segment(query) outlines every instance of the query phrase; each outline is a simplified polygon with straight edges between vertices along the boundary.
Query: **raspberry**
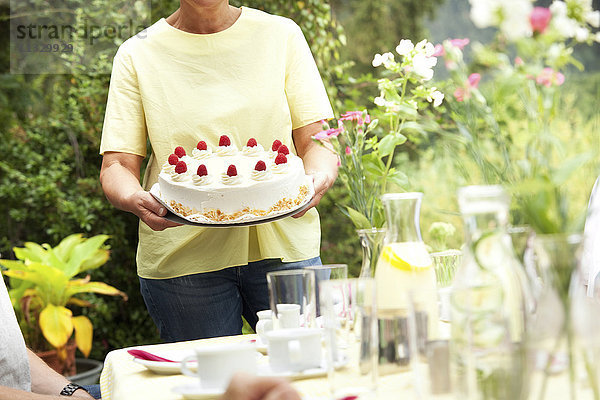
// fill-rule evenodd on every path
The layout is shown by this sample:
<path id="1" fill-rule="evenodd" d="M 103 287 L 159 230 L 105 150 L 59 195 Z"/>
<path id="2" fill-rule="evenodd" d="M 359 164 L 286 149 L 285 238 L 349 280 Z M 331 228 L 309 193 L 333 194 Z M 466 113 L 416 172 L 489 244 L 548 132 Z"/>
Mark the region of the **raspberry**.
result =
<path id="1" fill-rule="evenodd" d="M 207 145 L 205 141 L 199 141 L 196 147 L 199 150 L 207 150 Z"/>
<path id="2" fill-rule="evenodd" d="M 289 150 L 286 145 L 282 145 L 277 149 L 278 153 L 282 154 L 287 155 L 289 154 Z"/>
<path id="3" fill-rule="evenodd" d="M 227 175 L 231 177 L 236 176 L 237 176 L 237 170 L 234 164 L 231 165 L 230 164 L 227 170 Z"/>
<path id="4" fill-rule="evenodd" d="M 230 138 L 226 135 L 221 135 L 219 141 L 219 146 L 230 146 L 231 144 Z"/>
<path id="5" fill-rule="evenodd" d="M 179 174 L 185 173 L 187 170 L 187 166 L 185 162 L 183 161 L 178 161 L 175 167 L 175 172 Z"/>
<path id="6" fill-rule="evenodd" d="M 179 160 L 179 157 L 175 154 L 170 154 L 168 158 L 168 163 L 171 165 L 176 165 Z"/>
<path id="7" fill-rule="evenodd" d="M 257 142 L 254 138 L 250 138 L 248 141 L 246 146 L 249 147 L 255 147 L 257 146 Z"/>
<path id="8" fill-rule="evenodd" d="M 266 169 L 266 165 L 264 161 L 261 160 L 256 163 L 255 168 L 256 171 L 265 171 Z"/>
<path id="9" fill-rule="evenodd" d="M 282 145 L 281 141 L 276 139 L 273 143 L 272 146 L 272 151 L 278 151 L 279 147 Z"/>
<path id="10" fill-rule="evenodd" d="M 204 164 L 200 164 L 197 170 L 197 175 L 200 176 L 204 176 L 208 175 L 207 169 L 205 165 Z"/>
<path id="11" fill-rule="evenodd" d="M 283 164 L 287 163 L 287 157 L 282 153 L 278 153 L 278 154 L 275 159 L 275 164 L 280 165 L 278 164 Z"/>
<path id="12" fill-rule="evenodd" d="M 174 155 L 175 154 L 180 158 L 186 155 L 186 153 L 183 147 L 179 146 L 177 146 L 174 151 Z"/>

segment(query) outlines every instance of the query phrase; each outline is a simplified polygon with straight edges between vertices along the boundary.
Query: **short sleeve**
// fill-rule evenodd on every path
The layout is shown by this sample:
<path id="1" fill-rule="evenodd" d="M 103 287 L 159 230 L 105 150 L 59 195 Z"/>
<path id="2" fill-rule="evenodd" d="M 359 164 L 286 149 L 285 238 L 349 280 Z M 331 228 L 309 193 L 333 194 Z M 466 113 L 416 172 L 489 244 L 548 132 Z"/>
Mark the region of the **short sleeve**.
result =
<path id="1" fill-rule="evenodd" d="M 146 155 L 147 132 L 144 113 L 137 76 L 132 64 L 130 56 L 125 49 L 127 42 L 119 48 L 114 58 L 102 134 L 100 149 L 100 154 L 110 151 L 130 153 L 142 156 Z"/>
<path id="2" fill-rule="evenodd" d="M 292 31 L 288 40 L 288 45 L 286 51 L 285 91 L 291 114 L 292 122 L 292 130 L 320 120 L 333 118 L 333 112 L 321 77 L 307 42 L 300 28 L 292 22 Z"/>

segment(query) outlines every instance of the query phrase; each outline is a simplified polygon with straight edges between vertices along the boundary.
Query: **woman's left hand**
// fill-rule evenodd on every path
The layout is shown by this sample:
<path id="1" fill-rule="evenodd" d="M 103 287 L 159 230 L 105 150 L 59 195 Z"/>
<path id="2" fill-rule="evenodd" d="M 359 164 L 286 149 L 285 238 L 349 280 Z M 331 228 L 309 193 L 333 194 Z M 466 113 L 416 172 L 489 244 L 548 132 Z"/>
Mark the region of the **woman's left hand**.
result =
<path id="1" fill-rule="evenodd" d="M 334 183 L 337 177 L 338 163 L 338 156 L 312 139 L 315 134 L 322 130 L 321 122 L 316 122 L 306 126 L 293 130 L 292 134 L 298 156 L 302 158 L 305 168 L 306 174 L 312 176 L 315 194 L 309 206 L 304 210 L 294 215 L 294 218 L 302 217 L 309 209 L 318 205 L 322 197 Z"/>

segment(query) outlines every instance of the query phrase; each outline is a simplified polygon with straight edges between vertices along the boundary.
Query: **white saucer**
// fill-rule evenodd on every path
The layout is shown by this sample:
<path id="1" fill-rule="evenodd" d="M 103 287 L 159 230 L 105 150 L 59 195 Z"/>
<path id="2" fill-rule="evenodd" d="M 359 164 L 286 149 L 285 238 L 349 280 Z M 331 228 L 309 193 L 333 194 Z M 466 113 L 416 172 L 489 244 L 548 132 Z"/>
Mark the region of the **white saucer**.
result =
<path id="1" fill-rule="evenodd" d="M 202 388 L 198 382 L 193 384 L 189 384 L 177 386 L 172 389 L 172 391 L 179 394 L 183 396 L 184 399 L 193 400 L 205 400 L 210 399 L 217 398 L 224 393 L 224 389 L 208 389 Z"/>
<path id="2" fill-rule="evenodd" d="M 181 362 L 166 362 L 145 360 L 137 358 L 133 358 L 133 361 L 137 363 L 142 365 L 152 372 L 157 374 L 166 375 L 181 374 L 181 368 L 180 370 Z M 195 370 L 196 368 L 195 362 L 190 361 L 188 366 L 191 370 Z"/>

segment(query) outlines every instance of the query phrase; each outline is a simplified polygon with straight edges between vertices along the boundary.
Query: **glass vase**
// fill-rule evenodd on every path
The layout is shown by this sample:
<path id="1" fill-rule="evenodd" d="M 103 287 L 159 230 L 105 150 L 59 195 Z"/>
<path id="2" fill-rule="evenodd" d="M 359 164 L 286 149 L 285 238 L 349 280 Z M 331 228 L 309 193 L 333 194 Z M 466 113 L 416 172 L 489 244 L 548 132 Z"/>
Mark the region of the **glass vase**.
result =
<path id="1" fill-rule="evenodd" d="M 364 278 L 373 278 L 374 276 L 375 270 L 381 249 L 385 236 L 385 229 L 381 228 L 370 228 L 368 229 L 360 229 L 356 231 L 359 237 L 362 248 L 362 263 L 359 277 Z"/>
<path id="2" fill-rule="evenodd" d="M 573 309 L 571 292 L 573 284 L 577 281 L 577 271 L 580 260 L 582 240 L 581 235 L 554 234 L 550 235 L 537 235 L 533 241 L 533 249 L 536 266 L 540 281 L 540 289 L 536 299 L 536 310 L 528 331 L 528 359 L 531 372 L 530 399 L 542 400 L 559 398 L 572 400 L 577 398 L 576 349 L 576 335 L 571 314 Z"/>

